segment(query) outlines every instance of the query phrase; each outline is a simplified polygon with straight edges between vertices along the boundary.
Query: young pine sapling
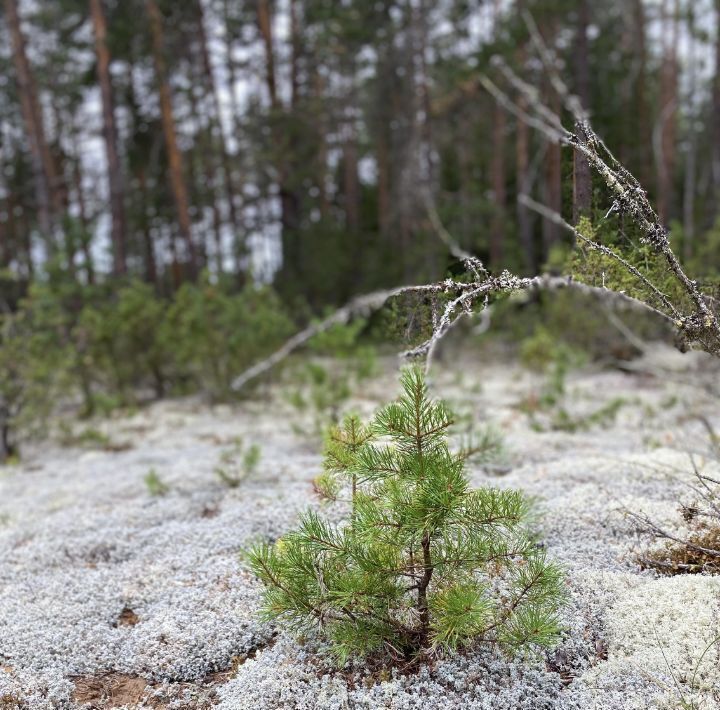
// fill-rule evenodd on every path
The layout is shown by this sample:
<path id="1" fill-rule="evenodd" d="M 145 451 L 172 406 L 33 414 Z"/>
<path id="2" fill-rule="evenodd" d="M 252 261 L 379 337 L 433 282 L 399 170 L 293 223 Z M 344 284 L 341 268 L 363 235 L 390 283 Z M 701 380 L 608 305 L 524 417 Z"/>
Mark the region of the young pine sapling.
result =
<path id="1" fill-rule="evenodd" d="M 348 490 L 350 514 L 345 524 L 333 525 L 314 512 L 305 513 L 298 528 L 272 545 L 263 543 L 250 550 L 249 564 L 264 584 L 264 614 L 303 634 L 316 628 L 329 642 L 336 660 L 343 665 L 350 657 L 380 653 L 399 661 L 410 662 L 477 642 L 497 643 L 509 651 L 551 644 L 558 634 L 557 613 L 563 598 L 562 573 L 527 531 L 528 501 L 520 492 L 487 488 L 471 490 L 465 472 L 465 453 L 453 454 L 446 443 L 453 416 L 444 404 L 429 399 L 422 372 L 411 368 L 402 375 L 402 398 L 379 411 L 368 427 L 352 416 L 335 430 L 326 448 L 325 474 L 318 484 L 327 496 L 337 498 Z"/>
<path id="2" fill-rule="evenodd" d="M 261 458 L 261 449 L 259 445 L 253 444 L 247 447 L 243 445 L 242 439 L 237 438 L 233 447 L 221 452 L 219 465 L 215 467 L 215 473 L 223 484 L 230 488 L 236 488 L 256 470 Z"/>

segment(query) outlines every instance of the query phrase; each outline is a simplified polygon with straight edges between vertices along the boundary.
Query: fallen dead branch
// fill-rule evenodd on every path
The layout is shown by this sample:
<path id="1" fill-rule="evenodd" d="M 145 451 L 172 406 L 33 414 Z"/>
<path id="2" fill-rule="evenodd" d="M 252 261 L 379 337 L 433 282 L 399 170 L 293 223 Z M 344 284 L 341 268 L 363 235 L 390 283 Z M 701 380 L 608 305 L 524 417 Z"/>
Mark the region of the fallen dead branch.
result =
<path id="1" fill-rule="evenodd" d="M 687 297 L 685 305 L 675 302 L 638 269 L 612 249 L 580 233 L 559 215 L 526 195 L 519 196 L 522 203 L 572 232 L 583 245 L 616 261 L 651 293 L 652 304 L 626 294 L 578 282 L 569 277 L 542 275 L 524 278 L 505 271 L 498 275 L 490 274 L 480 260 L 461 249 L 441 223 L 430 194 L 426 196 L 426 208 L 431 225 L 453 255 L 465 265 L 468 280 L 448 279 L 433 284 L 406 286 L 359 296 L 324 320 L 311 325 L 293 337 L 277 352 L 238 376 L 232 385 L 235 390 L 269 370 L 317 334 L 357 316 L 379 309 L 390 299 L 410 292 L 432 296 L 445 295 L 444 304 L 433 311 L 433 333 L 422 343 L 402 354 L 408 358 L 425 358 L 429 365 L 435 347 L 460 317 L 486 309 L 494 297 L 511 292 L 569 288 L 597 296 L 605 302 L 613 301 L 644 309 L 672 322 L 686 345 L 696 344 L 713 355 L 720 356 L 720 325 L 712 302 L 685 272 L 670 246 L 668 234 L 638 181 L 616 158 L 594 131 L 578 99 L 570 93 L 558 74 L 553 54 L 544 43 L 532 17 L 526 13 L 525 21 L 552 87 L 575 120 L 573 132 L 565 128 L 560 117 L 543 103 L 537 89 L 518 76 L 501 57 L 492 62 L 510 89 L 523 98 L 523 108 L 487 76 L 480 77 L 480 83 L 504 108 L 551 140 L 581 153 L 615 196 L 609 211 L 627 216 L 640 228 L 642 242 L 664 261 L 670 274 Z"/>
<path id="2" fill-rule="evenodd" d="M 249 382 L 270 370 L 317 335 L 336 325 L 348 322 L 351 318 L 369 314 L 380 309 L 393 298 L 410 293 L 433 295 L 446 295 L 450 298 L 436 324 L 431 336 L 419 345 L 401 354 L 403 358 L 428 358 L 437 344 L 458 319 L 470 313 L 475 313 L 479 302 L 481 311 L 488 307 L 491 297 L 522 291 L 529 292 L 569 289 L 598 298 L 602 301 L 652 313 L 671 322 L 671 318 L 643 301 L 622 293 L 599 287 L 591 286 L 564 276 L 543 275 L 532 277 L 517 277 L 506 271 L 497 277 L 489 276 L 480 281 L 462 282 L 451 279 L 432 284 L 398 287 L 390 290 L 373 292 L 354 299 L 325 319 L 312 324 L 288 340 L 279 350 L 242 373 L 233 381 L 233 389 L 238 391 Z"/>

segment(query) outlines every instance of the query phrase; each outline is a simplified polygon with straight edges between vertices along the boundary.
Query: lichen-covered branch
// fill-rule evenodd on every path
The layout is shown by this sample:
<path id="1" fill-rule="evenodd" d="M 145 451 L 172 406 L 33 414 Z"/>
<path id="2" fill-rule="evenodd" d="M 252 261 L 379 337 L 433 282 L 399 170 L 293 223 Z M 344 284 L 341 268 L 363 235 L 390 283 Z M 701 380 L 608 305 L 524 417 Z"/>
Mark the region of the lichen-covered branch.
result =
<path id="1" fill-rule="evenodd" d="M 664 261 L 670 273 L 688 299 L 684 305 L 676 302 L 636 267 L 611 248 L 583 234 L 566 222 L 561 216 L 525 195 L 519 196 L 522 203 L 569 230 L 587 247 L 613 260 L 648 289 L 655 305 L 627 294 L 585 284 L 568 277 L 541 275 L 524 278 L 505 271 L 498 275 L 490 274 L 480 260 L 460 248 L 442 224 L 430 193 L 425 199 L 428 216 L 434 230 L 453 255 L 465 265 L 468 280 L 448 279 L 432 284 L 399 287 L 358 297 L 326 319 L 310 326 L 292 338 L 277 352 L 240 375 L 232 384 L 236 390 L 252 379 L 267 371 L 317 334 L 360 314 L 379 309 L 390 299 L 410 292 L 445 297 L 442 306 L 433 308 L 433 332 L 425 341 L 402 354 L 408 358 L 426 358 L 428 363 L 437 344 L 461 316 L 485 310 L 495 297 L 512 292 L 567 288 L 593 295 L 605 301 L 619 301 L 636 308 L 642 308 L 672 322 L 687 343 L 695 343 L 711 354 L 720 357 L 720 326 L 710 298 L 701 292 L 696 282 L 686 274 L 670 245 L 668 234 L 639 182 L 616 158 L 594 131 L 578 99 L 571 94 L 557 72 L 554 55 L 544 43 L 532 17 L 526 13 L 525 20 L 552 87 L 575 120 L 573 132 L 564 127 L 560 116 L 544 105 L 536 88 L 518 76 L 501 57 L 492 62 L 510 89 L 522 97 L 522 106 L 487 76 L 480 76 L 479 82 L 497 102 L 520 120 L 543 133 L 548 139 L 581 153 L 615 196 L 609 212 L 623 213 L 639 227 L 642 242 Z"/>

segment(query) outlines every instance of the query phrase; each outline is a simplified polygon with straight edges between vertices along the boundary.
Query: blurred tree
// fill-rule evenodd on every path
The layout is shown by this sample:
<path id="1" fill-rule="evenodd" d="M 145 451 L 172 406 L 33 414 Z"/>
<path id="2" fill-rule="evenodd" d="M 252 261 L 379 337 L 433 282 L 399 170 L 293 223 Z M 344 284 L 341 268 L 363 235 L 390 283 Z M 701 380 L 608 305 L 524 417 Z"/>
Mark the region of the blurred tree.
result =
<path id="1" fill-rule="evenodd" d="M 187 251 L 186 258 L 190 276 L 194 277 L 198 271 L 198 260 L 192 234 L 187 188 L 183 171 L 183 160 L 177 141 L 175 121 L 172 105 L 171 91 L 168 79 L 164 54 L 164 36 L 162 15 L 156 0 L 146 0 L 146 7 L 152 39 L 152 52 L 158 86 L 163 129 L 169 165 L 169 175 L 176 207 L 179 233 Z M 177 252 L 175 252 L 173 262 L 177 264 Z M 173 249 L 175 244 L 172 239 Z"/>
<path id="2" fill-rule="evenodd" d="M 498 54 L 547 97 L 555 111 L 563 112 L 522 19 L 522 9 L 532 12 L 567 84 L 582 102 L 606 143 L 643 183 L 668 224 L 678 225 L 686 260 L 708 253 L 720 201 L 720 135 L 715 118 L 720 108 L 720 49 L 710 16 L 720 15 L 718 0 L 619 1 L 561 0 L 444 0 L 441 4 L 422 0 L 298 0 L 234 3 L 227 0 L 58 0 L 52 3 L 4 0 L 0 69 L 17 80 L 0 83 L 1 168 L 0 195 L 0 263 L 17 277 L 6 293 L 11 304 L 29 281 L 60 267 L 69 281 L 103 284 L 111 272 L 145 280 L 167 295 L 203 267 L 237 289 L 256 278 L 271 281 L 300 320 L 367 289 L 440 276 L 455 265 L 428 218 L 429 205 L 460 244 L 483 259 L 495 272 L 506 267 L 535 273 L 564 234 L 517 203 L 520 192 L 540 200 L 572 222 L 593 214 L 593 185 L 582 157 L 558 149 L 503 109 L 479 86 L 480 75 L 499 76 L 491 58 Z M 604 187 L 595 184 L 599 204 Z M 703 66 L 714 53 L 715 67 Z"/>
<path id="3" fill-rule="evenodd" d="M 103 115 L 103 135 L 105 144 L 112 222 L 111 236 L 113 247 L 114 274 L 121 275 L 127 272 L 126 253 L 126 226 L 124 201 L 125 197 L 123 170 L 118 152 L 113 93 L 110 72 L 111 59 L 107 43 L 107 27 L 101 0 L 90 0 L 90 10 L 95 38 L 95 50 L 97 58 L 97 70 L 102 99 Z"/>
<path id="4" fill-rule="evenodd" d="M 35 193 L 38 224 L 50 250 L 54 252 L 55 242 L 55 227 L 61 211 L 56 170 L 46 135 L 43 116 L 34 75 L 26 51 L 26 41 L 22 30 L 18 9 L 17 0 L 5 0 L 5 17 L 10 31 L 18 93 L 30 152 L 35 184 Z"/>

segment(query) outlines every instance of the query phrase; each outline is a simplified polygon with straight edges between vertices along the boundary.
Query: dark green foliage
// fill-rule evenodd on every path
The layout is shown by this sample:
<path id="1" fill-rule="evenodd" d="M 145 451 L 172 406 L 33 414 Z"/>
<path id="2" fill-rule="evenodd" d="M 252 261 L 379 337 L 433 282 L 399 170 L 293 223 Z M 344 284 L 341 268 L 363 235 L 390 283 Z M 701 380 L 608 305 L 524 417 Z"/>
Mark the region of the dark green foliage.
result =
<path id="1" fill-rule="evenodd" d="M 300 527 L 273 544 L 259 544 L 248 554 L 251 567 L 265 585 L 265 615 L 300 633 L 317 628 L 329 642 L 336 660 L 343 665 L 349 658 L 378 653 L 400 660 L 416 660 L 425 655 L 451 651 L 474 642 L 495 642 L 510 651 L 552 643 L 558 632 L 556 614 L 563 598 L 561 573 L 527 532 L 528 502 L 517 490 L 470 489 L 464 470 L 465 454 L 451 454 L 446 441 L 453 417 L 444 404 L 430 400 L 421 371 L 412 368 L 402 374 L 402 398 L 379 411 L 368 427 L 352 416 L 332 434 L 325 451 L 325 475 L 318 485 L 328 496 L 337 497 L 347 491 L 350 514 L 345 524 L 333 525 L 311 511 L 303 516 Z"/>
<path id="2" fill-rule="evenodd" d="M 581 243 L 572 253 L 564 269 L 579 280 L 594 286 L 604 286 L 614 290 L 623 292 L 660 310 L 665 310 L 662 304 L 649 288 L 615 259 L 602 253 L 586 248 Z M 609 246 L 628 263 L 635 267 L 680 310 L 686 310 L 691 307 L 688 295 L 679 282 L 670 271 L 663 257 L 653 252 L 648 245 L 622 240 L 617 234 L 613 234 L 611 240 L 606 239 L 604 243 Z M 578 225 L 578 231 L 589 239 L 597 239 L 596 231 L 589 219 L 583 218 Z"/>
<path id="3" fill-rule="evenodd" d="M 292 325 L 272 291 L 250 286 L 235 294 L 207 282 L 183 287 L 171 301 L 158 296 L 149 285 L 136 281 L 113 290 L 107 287 L 87 286 L 61 278 L 51 278 L 47 282 L 34 284 L 15 312 L 2 316 L 0 332 L 0 423 L 3 457 L 17 452 L 17 435 L 39 433 L 54 406 L 74 402 L 80 397 L 80 415 L 106 414 L 119 407 L 133 406 L 151 394 L 158 397 L 177 391 L 199 391 L 215 400 L 231 398 L 231 380 L 236 374 L 277 347 L 292 332 Z M 67 444 L 75 437 L 67 430 L 60 436 Z"/>
<path id="4" fill-rule="evenodd" d="M 169 310 L 166 324 L 168 341 L 171 345 L 178 367 L 200 388 L 214 400 L 228 399 L 231 395 L 232 379 L 249 366 L 272 352 L 292 333 L 293 327 L 273 292 L 268 289 L 249 285 L 236 295 L 206 280 L 199 284 L 185 284 L 178 292 Z"/>
<path id="5" fill-rule="evenodd" d="M 594 298 L 575 293 L 559 291 L 552 293 L 541 293 L 531 299 L 522 296 L 506 299 L 493 306 L 492 326 L 482 339 L 488 341 L 499 342 L 517 352 L 531 369 L 542 370 L 545 363 L 554 360 L 553 351 L 559 347 L 570 349 L 579 358 L 592 361 L 625 360 L 638 356 L 638 350 L 610 320 L 603 305 Z M 641 311 L 618 309 L 613 315 L 641 340 L 673 342 L 673 333 L 668 324 Z M 537 337 L 539 332 L 543 333 L 541 342 Z"/>
<path id="6" fill-rule="evenodd" d="M 0 321 L 0 462 L 19 454 L 18 437 L 22 434 L 36 434 L 42 431 L 54 404 L 53 400 L 61 393 L 65 384 L 63 353 L 54 347 L 52 333 L 35 330 L 27 311 L 12 315 L 4 315 Z"/>
<path id="7" fill-rule="evenodd" d="M 138 388 L 151 386 L 157 396 L 162 397 L 165 393 L 167 378 L 166 369 L 172 366 L 173 353 L 166 322 L 167 303 L 160 298 L 149 285 L 136 281 L 119 289 L 115 298 L 99 303 L 88 302 L 81 314 L 79 324 L 88 337 L 89 356 L 93 359 L 94 373 L 104 373 L 108 379 L 104 389 L 114 392 L 123 401 L 132 401 Z"/>

